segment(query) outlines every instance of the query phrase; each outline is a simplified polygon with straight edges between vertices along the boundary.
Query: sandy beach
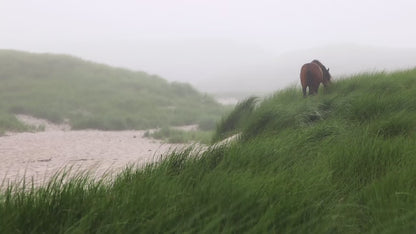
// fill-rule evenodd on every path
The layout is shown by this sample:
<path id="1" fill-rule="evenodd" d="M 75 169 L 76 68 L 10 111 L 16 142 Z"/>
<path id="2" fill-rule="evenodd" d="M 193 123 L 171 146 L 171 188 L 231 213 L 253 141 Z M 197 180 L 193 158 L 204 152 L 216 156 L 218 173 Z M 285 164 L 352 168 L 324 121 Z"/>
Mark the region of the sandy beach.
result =
<path id="1" fill-rule="evenodd" d="M 185 145 L 171 144 L 166 144 L 160 141 L 143 137 L 145 131 L 106 131 L 90 130 L 72 131 L 68 125 L 55 125 L 43 120 L 33 118 L 29 116 L 18 116 L 19 119 L 27 124 L 44 128 L 44 131 L 38 132 L 10 133 L 0 137 L 0 188 L 11 182 L 21 181 L 25 176 L 27 181 L 34 181 L 35 185 L 39 185 L 48 181 L 55 173 L 64 168 L 72 167 L 72 172 L 88 170 L 95 178 L 99 178 L 104 174 L 109 173 L 113 174 L 119 172 L 128 165 L 134 164 L 138 166 L 142 166 L 153 161 L 160 160 L 161 156 L 166 154 L 171 151 L 181 149 Z"/>

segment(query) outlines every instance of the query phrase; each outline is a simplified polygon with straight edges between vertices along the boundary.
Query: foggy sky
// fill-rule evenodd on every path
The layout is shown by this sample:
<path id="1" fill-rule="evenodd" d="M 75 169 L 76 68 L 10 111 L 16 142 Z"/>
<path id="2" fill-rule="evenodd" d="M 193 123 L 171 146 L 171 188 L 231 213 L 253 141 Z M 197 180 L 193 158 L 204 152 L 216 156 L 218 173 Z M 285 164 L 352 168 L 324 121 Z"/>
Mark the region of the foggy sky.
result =
<path id="1" fill-rule="evenodd" d="M 380 0 L 301 0 L 281 1 L 255 0 L 251 1 L 237 0 L 72 0 L 0 0 L 0 49 L 11 49 L 35 52 L 62 53 L 74 55 L 85 59 L 160 75 L 166 79 L 190 82 L 197 86 L 223 76 L 227 72 L 271 62 L 275 58 L 292 51 L 335 45 L 352 44 L 383 47 L 416 49 L 416 0 L 396 0 L 392 1 Z"/>

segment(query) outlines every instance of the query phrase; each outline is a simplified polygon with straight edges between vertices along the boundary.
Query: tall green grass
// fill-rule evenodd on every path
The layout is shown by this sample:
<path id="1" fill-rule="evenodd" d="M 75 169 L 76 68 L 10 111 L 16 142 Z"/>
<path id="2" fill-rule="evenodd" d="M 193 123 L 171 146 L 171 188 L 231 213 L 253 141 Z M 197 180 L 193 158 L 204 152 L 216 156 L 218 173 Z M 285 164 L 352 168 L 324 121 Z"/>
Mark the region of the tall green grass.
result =
<path id="1" fill-rule="evenodd" d="M 85 61 L 70 56 L 45 54 L 34 54 L 15 51 L 0 50 L 0 114 L 0 130 L 19 130 L 10 120 L 14 114 L 24 114 L 46 119 L 56 123 L 60 123 L 67 119 L 73 129 L 82 129 L 91 128 L 107 130 L 144 129 L 166 126 L 213 122 L 217 121 L 226 109 L 211 97 L 205 94 L 200 93 L 188 84 L 175 82 L 170 83 L 160 77 L 142 72 L 136 72 Z"/>
<path id="2" fill-rule="evenodd" d="M 248 119 L 252 113 L 256 105 L 258 98 L 256 97 L 250 97 L 238 103 L 232 111 L 218 122 L 215 134 L 212 141 L 215 142 L 222 140 L 235 134 L 239 132 L 244 126 Z"/>
<path id="3" fill-rule="evenodd" d="M 190 149 L 184 152 L 175 152 L 160 162 L 141 169 L 127 168 L 110 183 L 94 182 L 85 177 L 75 178 L 66 183 L 55 180 L 45 187 L 22 190 L 10 185 L 0 196 L 0 233 L 15 233 L 414 233 L 416 229 L 416 121 L 416 69 L 389 74 L 365 74 L 334 82 L 332 86 L 313 97 L 303 98 L 299 88 L 291 88 L 280 91 L 261 102 L 234 130 L 242 133 L 241 140 L 227 145 L 213 147 L 195 156 L 195 150 Z"/>

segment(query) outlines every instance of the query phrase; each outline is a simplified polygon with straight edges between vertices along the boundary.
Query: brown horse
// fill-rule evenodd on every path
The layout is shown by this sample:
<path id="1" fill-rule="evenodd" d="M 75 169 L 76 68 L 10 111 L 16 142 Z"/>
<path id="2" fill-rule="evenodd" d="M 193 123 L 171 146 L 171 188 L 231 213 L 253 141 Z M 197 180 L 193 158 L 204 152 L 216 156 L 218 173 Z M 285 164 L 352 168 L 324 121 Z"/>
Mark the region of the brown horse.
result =
<path id="1" fill-rule="evenodd" d="M 326 87 L 330 82 L 331 76 L 328 69 L 320 62 L 318 60 L 314 60 L 310 63 L 304 64 L 301 69 L 300 78 L 302 87 L 303 95 L 306 96 L 306 88 L 309 87 L 309 95 L 313 95 L 318 93 L 318 89 L 321 82 Z"/>

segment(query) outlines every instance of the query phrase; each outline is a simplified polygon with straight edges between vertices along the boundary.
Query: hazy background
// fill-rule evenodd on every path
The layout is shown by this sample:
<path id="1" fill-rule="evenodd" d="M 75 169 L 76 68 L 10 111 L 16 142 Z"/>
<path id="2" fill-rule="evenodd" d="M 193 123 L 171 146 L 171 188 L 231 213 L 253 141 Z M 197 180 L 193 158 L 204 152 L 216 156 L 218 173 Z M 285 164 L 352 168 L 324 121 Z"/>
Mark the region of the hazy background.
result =
<path id="1" fill-rule="evenodd" d="M 213 93 L 255 93 L 270 92 L 298 82 L 299 69 L 302 64 L 316 58 L 321 60 L 330 69 L 335 78 L 357 72 L 408 68 L 416 66 L 416 1 L 412 0 L 351 0 L 347 1 L 333 0 L 301 0 L 281 1 L 255 0 L 251 1 L 237 0 L 75 0 L 0 0 L 0 49 L 11 49 L 38 52 L 71 54 L 85 59 L 159 75 L 168 80 L 188 82 L 203 91 Z"/>

